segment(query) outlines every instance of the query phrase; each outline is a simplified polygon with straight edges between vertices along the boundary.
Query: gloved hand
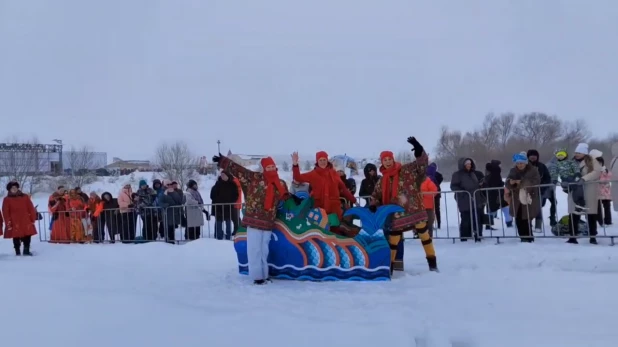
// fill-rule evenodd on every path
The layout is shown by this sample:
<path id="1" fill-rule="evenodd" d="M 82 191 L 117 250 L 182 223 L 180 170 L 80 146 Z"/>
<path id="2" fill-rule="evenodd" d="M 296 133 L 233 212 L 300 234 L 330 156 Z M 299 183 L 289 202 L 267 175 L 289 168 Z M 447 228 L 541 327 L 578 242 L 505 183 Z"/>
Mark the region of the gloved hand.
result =
<path id="1" fill-rule="evenodd" d="M 369 208 L 370 212 L 375 213 L 377 210 L 377 206 L 375 205 L 371 205 L 367 208 Z"/>
<path id="2" fill-rule="evenodd" d="M 206 216 L 206 220 L 209 221 L 210 221 L 210 216 L 209 212 L 204 209 L 202 211 Z"/>
<path id="3" fill-rule="evenodd" d="M 217 155 L 213 156 L 212 161 L 215 163 L 219 163 L 221 159 L 221 157 L 222 157 L 224 156 L 220 153 Z"/>
<path id="4" fill-rule="evenodd" d="M 407 142 L 413 146 L 412 151 L 414 151 L 414 154 L 416 158 L 417 158 L 421 157 L 424 151 L 424 150 L 423 146 L 419 143 L 415 137 L 408 137 Z"/>

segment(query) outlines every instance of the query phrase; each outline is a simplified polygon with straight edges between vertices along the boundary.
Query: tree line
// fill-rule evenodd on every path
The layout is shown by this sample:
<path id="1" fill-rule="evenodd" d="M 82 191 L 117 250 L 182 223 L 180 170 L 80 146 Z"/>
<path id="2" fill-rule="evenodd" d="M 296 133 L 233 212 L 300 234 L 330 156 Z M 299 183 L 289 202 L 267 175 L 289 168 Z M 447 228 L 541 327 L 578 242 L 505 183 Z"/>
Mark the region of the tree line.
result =
<path id="1" fill-rule="evenodd" d="M 584 142 L 589 144 L 590 149 L 597 149 L 603 152 L 605 156 L 611 156 L 611 145 L 618 141 L 618 133 L 614 133 L 604 137 L 600 137 L 590 131 L 585 120 L 563 121 L 558 116 L 535 112 L 518 115 L 511 112 L 499 114 L 490 113 L 486 115 L 481 125 L 473 130 L 465 132 L 443 126 L 432 158 L 438 165 L 441 172 L 448 176 L 457 170 L 457 163 L 459 158 L 468 157 L 474 160 L 479 170 L 484 171 L 485 163 L 495 160 L 499 160 L 503 163 L 503 167 L 510 167 L 513 154 L 531 149 L 535 149 L 539 151 L 541 162 L 548 162 L 552 157 L 557 148 L 566 148 L 570 155 L 578 143 Z"/>

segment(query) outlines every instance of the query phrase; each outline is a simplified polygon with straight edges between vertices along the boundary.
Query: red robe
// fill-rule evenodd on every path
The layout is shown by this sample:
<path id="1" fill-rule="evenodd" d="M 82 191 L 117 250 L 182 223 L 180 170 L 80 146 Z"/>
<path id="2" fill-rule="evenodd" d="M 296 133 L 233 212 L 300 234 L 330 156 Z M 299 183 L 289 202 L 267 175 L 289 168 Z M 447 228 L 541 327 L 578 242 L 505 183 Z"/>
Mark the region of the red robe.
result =
<path id="1" fill-rule="evenodd" d="M 4 217 L 5 229 L 4 238 L 19 238 L 36 235 L 37 233 L 35 226 L 35 223 L 37 219 L 37 213 L 30 197 L 20 192 L 16 194 L 10 194 L 3 200 L 2 209 L 2 214 Z"/>

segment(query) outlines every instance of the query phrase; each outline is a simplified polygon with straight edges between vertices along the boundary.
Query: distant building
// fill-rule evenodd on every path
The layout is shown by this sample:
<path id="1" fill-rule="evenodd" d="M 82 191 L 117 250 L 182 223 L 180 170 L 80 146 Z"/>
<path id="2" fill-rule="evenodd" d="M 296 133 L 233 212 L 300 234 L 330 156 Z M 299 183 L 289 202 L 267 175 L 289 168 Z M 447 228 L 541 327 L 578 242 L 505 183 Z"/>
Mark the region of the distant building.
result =
<path id="1" fill-rule="evenodd" d="M 268 157 L 267 155 L 255 155 L 239 154 L 235 154 L 230 151 L 232 150 L 228 150 L 227 157 L 233 161 L 243 166 L 247 166 L 258 165 L 260 164 L 261 159 Z"/>
<path id="2" fill-rule="evenodd" d="M 123 160 L 119 158 L 114 157 L 111 164 L 105 166 L 105 169 L 112 170 L 117 170 L 128 169 L 133 170 L 148 171 L 153 168 L 151 162 L 147 160 Z"/>
<path id="3" fill-rule="evenodd" d="M 76 170 L 94 170 L 98 169 L 103 168 L 107 165 L 107 153 L 103 152 L 74 151 L 73 151 L 64 151 L 62 161 L 62 166 L 64 170 L 70 170 L 74 168 L 71 166 L 76 166 Z"/>
<path id="4" fill-rule="evenodd" d="M 62 145 L 31 144 L 23 143 L 0 143 L 0 176 L 10 176 L 22 174 L 59 174 L 62 170 Z"/>

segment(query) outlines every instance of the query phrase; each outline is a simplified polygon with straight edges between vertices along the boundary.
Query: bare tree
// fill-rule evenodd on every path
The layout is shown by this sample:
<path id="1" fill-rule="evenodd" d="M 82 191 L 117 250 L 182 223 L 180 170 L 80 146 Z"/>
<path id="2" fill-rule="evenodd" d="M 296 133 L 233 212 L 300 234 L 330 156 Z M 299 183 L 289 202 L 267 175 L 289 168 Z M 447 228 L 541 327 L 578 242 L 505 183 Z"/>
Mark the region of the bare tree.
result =
<path id="1" fill-rule="evenodd" d="M 513 154 L 531 149 L 537 149 L 544 160 L 550 160 L 556 148 L 563 147 L 572 151 L 579 142 L 587 142 L 591 149 L 597 149 L 603 152 L 605 156 L 611 155 L 611 146 L 618 138 L 618 133 L 602 139 L 592 139 L 585 121 L 563 122 L 556 116 L 550 116 L 544 113 L 529 113 L 518 116 L 512 113 L 503 113 L 497 117 L 492 114 L 486 115 L 479 129 L 464 134 L 460 131 L 443 127 L 436 148 L 437 154 L 435 160 L 439 165 L 443 174 L 447 175 L 457 169 L 457 160 L 462 157 L 469 157 L 474 159 L 479 167 L 493 159 L 497 159 L 505 163 L 510 162 Z"/>
<path id="2" fill-rule="evenodd" d="M 176 181 L 182 186 L 197 176 L 197 169 L 199 161 L 198 157 L 193 153 L 185 142 L 179 141 L 171 144 L 164 143 L 157 148 L 155 162 L 161 169 L 163 178 Z"/>
<path id="3" fill-rule="evenodd" d="M 44 160 L 46 153 L 36 138 L 28 141 L 20 141 L 17 137 L 7 142 L 7 145 L 0 152 L 0 176 L 6 176 L 9 181 L 17 181 L 20 185 L 22 190 L 29 194 L 33 194 L 37 192 L 40 187 L 41 178 L 45 172 L 45 165 L 46 161 Z"/>
<path id="4" fill-rule="evenodd" d="M 312 170 L 312 163 L 308 160 L 306 161 L 305 161 L 303 169 L 304 171 L 308 171 Z"/>
<path id="5" fill-rule="evenodd" d="M 80 187 L 93 182 L 96 180 L 96 175 L 95 171 L 98 167 L 97 163 L 95 159 L 96 155 L 94 151 L 89 146 L 84 146 L 79 148 L 71 147 L 70 151 L 63 153 L 64 157 L 70 169 L 69 174 L 66 180 L 67 184 L 71 187 Z"/>
<path id="6" fill-rule="evenodd" d="M 520 138 L 536 148 L 552 142 L 559 138 L 562 133 L 562 123 L 556 116 L 552 116 L 542 113 L 528 113 L 530 114 L 525 114 L 520 117 L 514 130 L 514 133 Z"/>

